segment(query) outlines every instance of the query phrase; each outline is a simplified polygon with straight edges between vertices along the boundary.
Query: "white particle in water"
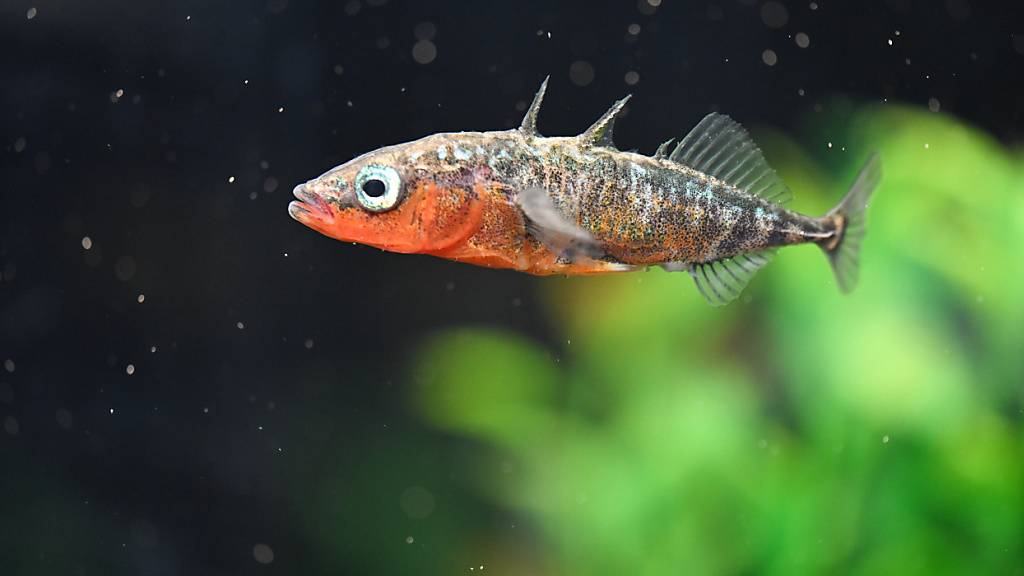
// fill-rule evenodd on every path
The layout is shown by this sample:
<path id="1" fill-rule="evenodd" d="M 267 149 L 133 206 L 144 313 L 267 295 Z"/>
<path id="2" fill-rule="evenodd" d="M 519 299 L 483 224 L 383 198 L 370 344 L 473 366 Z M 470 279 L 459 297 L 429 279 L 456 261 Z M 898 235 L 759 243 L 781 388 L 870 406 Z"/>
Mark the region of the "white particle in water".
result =
<path id="1" fill-rule="evenodd" d="M 928 107 L 931 112 L 939 112 L 941 107 L 940 102 L 937 98 L 931 97 L 928 102 Z"/>
<path id="2" fill-rule="evenodd" d="M 413 537 L 411 536 L 407 536 L 409 537 L 406 537 L 405 541 L 407 544 L 411 544 L 415 541 Z"/>
<path id="3" fill-rule="evenodd" d="M 762 52 L 762 60 L 765 64 L 769 66 L 773 66 L 777 63 L 778 59 L 777 55 L 775 51 L 771 49 L 767 49 Z"/>
<path id="4" fill-rule="evenodd" d="M 235 179 L 235 177 L 234 176 L 230 176 L 227 181 L 229 182 L 227 183 L 234 183 Z"/>
<path id="5" fill-rule="evenodd" d="M 810 41 L 809 36 L 803 32 L 798 32 L 795 36 L 794 40 L 796 44 L 799 48 L 808 48 Z"/>
<path id="6" fill-rule="evenodd" d="M 140 293 L 137 298 L 137 302 L 141 304 L 142 303 L 144 303 L 145 299 L 145 295 Z"/>
<path id="7" fill-rule="evenodd" d="M 929 149 L 930 148 L 930 144 L 929 143 L 925 143 L 924 146 L 925 149 Z"/>
<path id="8" fill-rule="evenodd" d="M 419 40 L 431 40 L 436 36 L 437 30 L 436 25 L 428 21 L 421 21 L 415 25 L 413 32 L 414 36 Z"/>
<path id="9" fill-rule="evenodd" d="M 889 443 L 890 439 L 889 435 L 884 435 L 882 438 L 882 442 L 886 444 Z"/>
<path id="10" fill-rule="evenodd" d="M 89 236 L 84 236 L 81 241 L 82 248 L 86 250 L 90 250 L 94 244 Z"/>
<path id="11" fill-rule="evenodd" d="M 788 11 L 784 5 L 774 0 L 770 0 L 761 7 L 761 17 L 762 21 L 767 27 L 775 29 L 784 27 L 788 21 L 789 17 Z"/>
<path id="12" fill-rule="evenodd" d="M 37 14 L 37 8 L 33 7 L 30 7 L 27 11 L 26 16 L 28 20 L 31 20 L 35 18 Z"/>
<path id="13" fill-rule="evenodd" d="M 639 74 L 635 71 L 629 71 L 624 75 L 624 80 L 627 85 L 634 85 L 638 83 L 639 79 Z"/>
<path id="14" fill-rule="evenodd" d="M 258 563 L 265 564 L 269 564 L 273 562 L 274 558 L 274 553 L 270 546 L 266 544 L 258 543 L 253 548 L 253 557 Z"/>
<path id="15" fill-rule="evenodd" d="M 27 145 L 27 140 L 23 137 L 19 137 L 14 144 L 14 150 L 16 153 L 20 153 L 24 151 Z"/>
<path id="16" fill-rule="evenodd" d="M 828 142 L 828 144 L 827 145 L 830 150 L 833 146 L 832 142 Z"/>
<path id="17" fill-rule="evenodd" d="M 894 45 L 893 44 L 893 40 L 890 38 L 891 39 L 887 39 L 887 44 L 890 46 Z"/>
<path id="18" fill-rule="evenodd" d="M 135 366 L 132 364 L 128 364 L 126 367 L 126 373 L 129 375 L 133 375 L 135 371 Z"/>
<path id="19" fill-rule="evenodd" d="M 627 32 L 631 35 L 635 36 L 639 34 L 641 30 L 641 26 L 636 23 L 631 23 L 627 28 Z"/>
<path id="20" fill-rule="evenodd" d="M 155 353 L 157 351 L 157 347 L 155 346 L 151 346 L 150 351 L 151 353 Z"/>
<path id="21" fill-rule="evenodd" d="M 4 361 L 4 367 L 7 372 L 12 373 L 14 372 L 16 367 L 13 359 L 9 358 Z"/>
<path id="22" fill-rule="evenodd" d="M 435 44 L 429 39 L 423 39 L 416 42 L 412 49 L 412 57 L 417 63 L 425 65 L 434 61 L 437 55 L 437 49 Z"/>
<path id="23" fill-rule="evenodd" d="M 236 327 L 240 330 L 244 329 L 245 326 L 243 322 L 239 321 L 236 323 Z"/>
<path id="24" fill-rule="evenodd" d="M 311 338 L 309 338 L 305 340 L 304 345 L 306 349 L 312 349 L 314 346 L 314 340 Z"/>
<path id="25" fill-rule="evenodd" d="M 589 62 L 580 60 L 581 61 L 575 61 L 570 65 L 569 72 L 570 79 L 572 83 L 578 86 L 587 86 L 593 82 L 595 75 L 595 71 L 593 66 Z"/>
<path id="26" fill-rule="evenodd" d="M 284 109 L 284 107 L 279 107 L 277 111 L 279 113 L 283 113 Z"/>

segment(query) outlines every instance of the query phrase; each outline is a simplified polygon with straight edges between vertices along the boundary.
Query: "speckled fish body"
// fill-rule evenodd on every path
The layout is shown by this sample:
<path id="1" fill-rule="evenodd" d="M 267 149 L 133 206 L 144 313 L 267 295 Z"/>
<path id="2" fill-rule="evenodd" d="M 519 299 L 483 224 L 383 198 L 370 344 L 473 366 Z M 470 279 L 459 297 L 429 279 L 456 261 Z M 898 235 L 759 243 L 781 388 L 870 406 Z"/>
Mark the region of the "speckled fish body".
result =
<path id="1" fill-rule="evenodd" d="M 437 134 L 412 142 L 370 152 L 297 187 L 289 212 L 299 221 L 333 238 L 370 245 L 394 252 L 423 253 L 484 266 L 513 269 L 534 274 L 590 274 L 627 271 L 654 265 L 690 272 L 702 294 L 714 305 L 732 301 L 778 246 L 815 242 L 829 255 L 841 287 L 848 291 L 856 280 L 858 250 L 863 230 L 863 213 L 879 175 L 877 157 L 873 156 L 844 200 L 824 217 L 813 218 L 783 208 L 790 194 L 742 128 L 724 115 L 710 114 L 669 152 L 668 141 L 652 156 L 620 151 L 612 144 L 612 127 L 628 98 L 620 101 L 583 134 L 573 137 L 542 137 L 535 129 L 546 81 L 518 130 Z"/>

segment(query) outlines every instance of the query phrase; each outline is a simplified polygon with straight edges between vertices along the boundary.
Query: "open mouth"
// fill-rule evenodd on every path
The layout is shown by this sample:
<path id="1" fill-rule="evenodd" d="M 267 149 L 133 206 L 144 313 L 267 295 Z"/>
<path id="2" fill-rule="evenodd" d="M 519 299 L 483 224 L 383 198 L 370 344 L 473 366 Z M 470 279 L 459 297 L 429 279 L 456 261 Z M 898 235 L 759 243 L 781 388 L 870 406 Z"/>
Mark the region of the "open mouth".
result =
<path id="1" fill-rule="evenodd" d="M 300 184 L 293 189 L 293 195 L 299 200 L 290 202 L 288 209 L 290 215 L 298 221 L 303 222 L 310 216 L 325 216 L 329 214 L 329 209 L 325 202 L 317 195 L 308 190 L 305 184 Z"/>

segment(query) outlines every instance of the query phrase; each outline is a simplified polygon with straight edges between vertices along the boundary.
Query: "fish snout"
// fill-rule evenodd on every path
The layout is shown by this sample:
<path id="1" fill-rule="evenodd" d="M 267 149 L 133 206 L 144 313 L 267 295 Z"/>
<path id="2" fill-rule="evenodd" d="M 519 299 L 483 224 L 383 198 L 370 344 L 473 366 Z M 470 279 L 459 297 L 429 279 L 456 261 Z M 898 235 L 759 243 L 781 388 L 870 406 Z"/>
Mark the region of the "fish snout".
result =
<path id="1" fill-rule="evenodd" d="M 297 220 L 302 222 L 311 215 L 323 217 L 328 216 L 330 212 L 328 205 L 319 195 L 309 189 L 308 183 L 303 183 L 294 187 L 293 191 L 293 195 L 299 201 L 292 201 L 289 205 L 288 210 L 290 215 Z"/>

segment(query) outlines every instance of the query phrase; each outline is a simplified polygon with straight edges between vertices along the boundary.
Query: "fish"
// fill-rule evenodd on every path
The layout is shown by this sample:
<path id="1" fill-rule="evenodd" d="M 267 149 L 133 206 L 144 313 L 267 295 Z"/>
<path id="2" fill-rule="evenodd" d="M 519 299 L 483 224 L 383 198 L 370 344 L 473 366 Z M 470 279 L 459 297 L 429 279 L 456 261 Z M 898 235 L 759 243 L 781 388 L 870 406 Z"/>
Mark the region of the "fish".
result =
<path id="1" fill-rule="evenodd" d="M 709 113 L 682 140 L 663 142 L 652 156 L 616 149 L 612 129 L 631 96 L 619 100 L 583 133 L 572 137 L 544 137 L 537 131 L 537 119 L 549 81 L 545 78 L 518 128 L 503 131 L 436 133 L 417 140 L 373 150 L 296 186 L 288 210 L 293 219 L 331 238 L 398 253 L 425 254 L 484 267 L 508 269 L 536 275 L 584 275 L 628 272 L 653 267 L 687 272 L 708 304 L 719 306 L 733 301 L 781 246 L 816 243 L 827 256 L 841 292 L 850 292 L 857 282 L 867 205 L 881 177 L 879 155 L 872 152 L 844 198 L 822 217 L 807 216 L 784 207 L 793 194 L 767 162 L 743 126 L 721 113 Z"/>

